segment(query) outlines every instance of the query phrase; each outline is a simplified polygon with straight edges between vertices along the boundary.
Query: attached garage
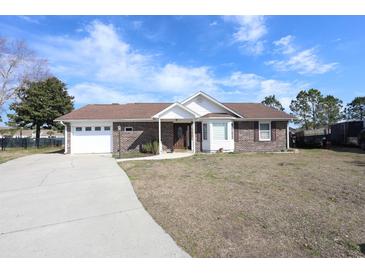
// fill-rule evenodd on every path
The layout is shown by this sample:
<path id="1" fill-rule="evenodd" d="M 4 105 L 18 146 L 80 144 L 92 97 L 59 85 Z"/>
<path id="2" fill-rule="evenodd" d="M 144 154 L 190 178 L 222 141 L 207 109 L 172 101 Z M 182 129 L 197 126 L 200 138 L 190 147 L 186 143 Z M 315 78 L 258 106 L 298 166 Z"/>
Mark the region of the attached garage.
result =
<path id="1" fill-rule="evenodd" d="M 75 124 L 71 123 L 71 153 L 112 153 L 112 123 L 106 123 L 80 124 L 82 123 Z"/>

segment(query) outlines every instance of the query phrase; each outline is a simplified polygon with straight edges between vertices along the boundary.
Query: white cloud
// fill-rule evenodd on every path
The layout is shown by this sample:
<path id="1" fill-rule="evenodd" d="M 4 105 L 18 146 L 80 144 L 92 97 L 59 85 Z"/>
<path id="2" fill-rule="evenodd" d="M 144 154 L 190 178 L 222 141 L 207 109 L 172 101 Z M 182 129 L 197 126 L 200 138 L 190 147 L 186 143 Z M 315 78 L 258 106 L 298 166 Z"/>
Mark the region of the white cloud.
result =
<path id="1" fill-rule="evenodd" d="M 146 101 L 168 101 L 172 99 L 181 99 L 200 90 L 205 91 L 224 100 L 257 101 L 270 94 L 276 94 L 280 98 L 288 97 L 299 90 L 297 83 L 281 81 L 263 77 L 259 75 L 250 73 L 235 72 L 223 77 L 218 77 L 212 68 L 207 66 L 185 66 L 173 63 L 160 64 L 157 56 L 139 52 L 120 36 L 113 25 L 105 24 L 95 20 L 85 28 L 85 36 L 81 38 L 63 37 L 49 37 L 34 46 L 49 58 L 53 71 L 64 80 L 72 79 L 74 84 L 70 86 L 70 93 L 75 96 L 77 104 Z M 252 34 L 255 39 L 260 36 Z"/>
<path id="2" fill-rule="evenodd" d="M 296 81 L 292 82 L 282 81 L 274 79 L 270 79 L 259 75 L 250 73 L 234 72 L 227 78 L 222 81 L 226 86 L 237 89 L 241 91 L 250 91 L 254 96 L 254 101 L 259 101 L 263 100 L 265 96 L 275 94 L 277 98 L 281 101 L 284 107 L 288 107 L 291 100 L 299 90 L 305 89 L 308 85 L 308 84 Z"/>
<path id="3" fill-rule="evenodd" d="M 106 86 L 96 84 L 96 83 L 83 82 L 70 87 L 69 91 L 71 95 L 75 97 L 75 99 L 79 104 L 98 103 L 120 103 L 154 101 L 152 97 L 148 95 L 142 94 L 135 94 L 125 93 L 115 89 L 104 87 Z"/>
<path id="4" fill-rule="evenodd" d="M 218 25 L 218 22 L 217 21 L 213 21 L 208 25 L 210 26 L 214 26 Z"/>
<path id="5" fill-rule="evenodd" d="M 290 35 L 286 35 L 288 36 L 282 37 L 282 38 L 278 40 L 273 42 L 274 45 L 277 46 L 280 51 L 284 54 L 290 54 L 294 52 L 295 50 L 293 43 L 294 37 L 295 36 Z"/>
<path id="6" fill-rule="evenodd" d="M 311 48 L 299 51 L 295 49 L 293 44 L 294 36 L 288 35 L 272 43 L 277 47 L 279 52 L 285 55 L 284 60 L 272 60 L 265 63 L 272 66 L 279 71 L 295 71 L 301 74 L 323 74 L 333 70 L 337 67 L 338 63 L 333 62 L 331 63 L 323 63 L 317 55 L 315 48 Z"/>
<path id="7" fill-rule="evenodd" d="M 38 24 L 40 23 L 38 19 L 37 20 L 35 16 L 19 16 L 19 18 L 23 19 L 23 20 L 33 24 Z"/>
<path id="8" fill-rule="evenodd" d="M 73 75 L 76 70 L 78 75 L 82 74 L 90 76 L 95 80 L 114 83 L 118 81 L 122 83 L 134 82 L 142 77 L 151 62 L 150 56 L 138 52 L 132 49 L 130 45 L 121 39 L 113 25 L 104 24 L 98 21 L 94 21 L 86 27 L 87 37 L 80 39 L 75 39 L 68 37 L 47 37 L 45 45 L 40 44 L 35 47 L 39 49 L 48 56 L 51 62 L 57 64 L 55 67 L 56 71 L 63 67 L 70 67 L 69 75 Z M 63 70 L 63 73 L 68 73 Z"/>
<path id="9" fill-rule="evenodd" d="M 218 90 L 213 76 L 208 67 L 187 67 L 181 66 L 174 64 L 167 64 L 156 74 L 154 79 L 156 83 L 158 88 L 165 91 L 171 91 L 177 93 L 183 93 L 187 95 L 199 90 L 204 90 L 208 92 Z"/>
<path id="10" fill-rule="evenodd" d="M 264 16 L 228 16 L 224 17 L 226 21 L 235 23 L 237 26 L 237 31 L 233 35 L 234 41 L 240 43 L 242 47 L 246 53 L 256 55 L 261 54 L 264 50 L 264 42 L 262 39 L 267 33 L 267 28 L 265 24 L 265 20 Z"/>
<path id="11" fill-rule="evenodd" d="M 142 27 L 143 23 L 143 21 L 139 20 L 135 20 L 130 23 L 132 23 L 132 27 L 135 29 L 140 29 Z"/>

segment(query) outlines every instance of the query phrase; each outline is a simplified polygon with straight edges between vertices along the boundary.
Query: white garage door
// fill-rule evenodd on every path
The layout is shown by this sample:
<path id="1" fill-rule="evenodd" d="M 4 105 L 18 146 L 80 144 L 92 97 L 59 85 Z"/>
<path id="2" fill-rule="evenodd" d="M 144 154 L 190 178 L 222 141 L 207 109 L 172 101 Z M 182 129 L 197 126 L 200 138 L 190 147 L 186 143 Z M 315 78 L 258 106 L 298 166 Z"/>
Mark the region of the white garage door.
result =
<path id="1" fill-rule="evenodd" d="M 72 126 L 71 149 L 71 153 L 110 153 L 112 150 L 112 129 L 111 125 L 103 125 L 83 126 Z"/>

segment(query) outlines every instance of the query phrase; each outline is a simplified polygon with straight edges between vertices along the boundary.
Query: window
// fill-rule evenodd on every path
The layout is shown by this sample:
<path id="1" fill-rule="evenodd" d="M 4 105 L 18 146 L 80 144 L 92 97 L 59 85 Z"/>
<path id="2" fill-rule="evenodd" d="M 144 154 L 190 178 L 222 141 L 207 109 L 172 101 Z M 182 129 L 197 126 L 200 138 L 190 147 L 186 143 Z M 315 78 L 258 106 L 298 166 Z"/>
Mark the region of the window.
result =
<path id="1" fill-rule="evenodd" d="M 213 139 L 216 140 L 228 140 L 227 123 L 214 123 L 212 124 L 213 128 Z"/>
<path id="2" fill-rule="evenodd" d="M 101 127 L 95 127 L 95 131 L 101 131 Z"/>
<path id="3" fill-rule="evenodd" d="M 124 131 L 129 132 L 133 131 L 133 127 L 126 127 L 125 126 Z"/>
<path id="4" fill-rule="evenodd" d="M 207 140 L 207 125 L 205 122 L 203 125 L 203 140 Z"/>
<path id="5" fill-rule="evenodd" d="M 259 140 L 262 141 L 270 141 L 271 139 L 271 124 L 268 122 L 260 122 L 259 125 Z"/>
<path id="6" fill-rule="evenodd" d="M 105 126 L 104 129 L 104 131 L 110 131 L 110 126 Z"/>
<path id="7" fill-rule="evenodd" d="M 91 131 L 93 129 L 90 127 L 85 127 L 85 131 Z"/>
<path id="8" fill-rule="evenodd" d="M 82 127 L 76 127 L 76 131 L 82 131 Z"/>

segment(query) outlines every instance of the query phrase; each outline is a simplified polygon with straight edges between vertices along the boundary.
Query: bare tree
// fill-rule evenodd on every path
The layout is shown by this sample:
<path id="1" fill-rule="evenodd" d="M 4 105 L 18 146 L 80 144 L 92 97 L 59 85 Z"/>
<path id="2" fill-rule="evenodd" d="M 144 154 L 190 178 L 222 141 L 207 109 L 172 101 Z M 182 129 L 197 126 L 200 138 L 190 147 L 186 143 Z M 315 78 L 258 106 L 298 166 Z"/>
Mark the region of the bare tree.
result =
<path id="1" fill-rule="evenodd" d="M 6 102 L 14 97 L 16 90 L 30 81 L 36 81 L 41 80 L 49 76 L 47 61 L 43 59 L 38 58 L 32 50 L 30 50 L 24 41 L 8 41 L 7 39 L 0 37 L 0 115 Z"/>

